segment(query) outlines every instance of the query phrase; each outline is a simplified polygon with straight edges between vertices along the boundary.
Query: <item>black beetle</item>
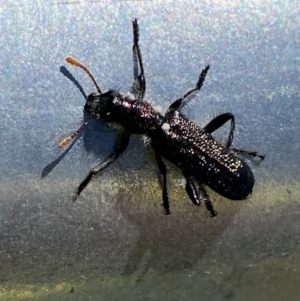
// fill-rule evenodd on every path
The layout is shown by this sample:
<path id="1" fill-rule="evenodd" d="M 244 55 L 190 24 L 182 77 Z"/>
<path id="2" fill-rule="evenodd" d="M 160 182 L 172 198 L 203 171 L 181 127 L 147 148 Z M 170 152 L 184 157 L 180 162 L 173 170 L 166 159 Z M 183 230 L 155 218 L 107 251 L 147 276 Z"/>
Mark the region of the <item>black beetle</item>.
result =
<path id="1" fill-rule="evenodd" d="M 163 178 L 162 195 L 165 214 L 170 214 L 166 180 L 166 167 L 161 157 L 168 160 L 181 169 L 186 182 L 185 188 L 189 197 L 195 205 L 199 205 L 203 200 L 212 217 L 217 215 L 202 184 L 206 185 L 224 197 L 234 200 L 242 200 L 248 197 L 252 192 L 255 180 L 252 172 L 248 165 L 237 154 L 249 155 L 263 160 L 265 156 L 251 150 L 231 148 L 235 127 L 235 119 L 231 112 L 219 115 L 202 128 L 181 113 L 181 109 L 193 98 L 203 85 L 207 73 L 210 68 L 208 64 L 202 71 L 195 87 L 187 92 L 170 106 L 165 115 L 155 111 L 151 105 L 144 101 L 146 86 L 142 57 L 139 45 L 139 29 L 137 19 L 133 19 L 132 23 L 133 27 L 133 48 L 134 82 L 131 89 L 131 93 L 122 96 L 118 90 L 112 90 L 102 93 L 91 73 L 81 64 L 68 56 L 67 62 L 81 68 L 87 72 L 96 86 L 98 93 L 93 93 L 88 96 L 84 108 L 84 112 L 88 117 L 84 123 L 75 133 L 63 140 L 60 144 L 61 148 L 68 144 L 88 123 L 92 119 L 98 119 L 108 123 L 115 123 L 121 126 L 113 153 L 103 161 L 90 170 L 88 174 L 78 187 L 73 197 L 74 202 L 95 174 L 103 170 L 116 160 L 124 151 L 128 145 L 131 134 L 144 134 L 150 139 L 159 170 Z M 231 121 L 230 131 L 225 145 L 214 138 L 211 134 L 227 122 Z M 194 178 L 198 183 L 198 190 L 194 183 Z"/>

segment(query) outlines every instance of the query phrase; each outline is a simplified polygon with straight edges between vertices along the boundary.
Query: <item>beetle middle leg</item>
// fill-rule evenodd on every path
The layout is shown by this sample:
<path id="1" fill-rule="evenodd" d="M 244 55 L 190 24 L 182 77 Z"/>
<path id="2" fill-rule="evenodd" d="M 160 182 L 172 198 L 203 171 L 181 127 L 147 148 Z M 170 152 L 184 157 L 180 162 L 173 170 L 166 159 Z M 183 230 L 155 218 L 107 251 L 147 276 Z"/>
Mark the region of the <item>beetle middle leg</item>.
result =
<path id="1" fill-rule="evenodd" d="M 210 67 L 208 64 L 202 71 L 198 79 L 196 86 L 192 89 L 191 89 L 187 92 L 180 98 L 173 102 L 169 108 L 168 107 L 167 113 L 173 112 L 176 110 L 180 111 L 186 104 L 194 98 L 201 88 L 203 84 L 207 73 Z"/>
<path id="2" fill-rule="evenodd" d="M 80 194 L 85 188 L 92 178 L 94 176 L 98 173 L 103 170 L 111 164 L 118 158 L 120 154 L 122 154 L 127 147 L 130 139 L 130 133 L 126 132 L 127 131 L 123 131 L 119 133 L 119 134 L 116 141 L 114 152 L 108 157 L 106 159 L 90 170 L 88 174 L 80 184 L 76 190 L 76 191 L 73 196 L 73 201 L 75 201 Z"/>
<path id="3" fill-rule="evenodd" d="M 156 160 L 159 170 L 163 177 L 162 198 L 163 196 L 163 206 L 165 210 L 165 214 L 168 215 L 170 214 L 170 209 L 167 190 L 167 184 L 166 175 L 167 171 L 166 166 L 162 159 L 160 155 L 155 151 L 155 156 Z"/>

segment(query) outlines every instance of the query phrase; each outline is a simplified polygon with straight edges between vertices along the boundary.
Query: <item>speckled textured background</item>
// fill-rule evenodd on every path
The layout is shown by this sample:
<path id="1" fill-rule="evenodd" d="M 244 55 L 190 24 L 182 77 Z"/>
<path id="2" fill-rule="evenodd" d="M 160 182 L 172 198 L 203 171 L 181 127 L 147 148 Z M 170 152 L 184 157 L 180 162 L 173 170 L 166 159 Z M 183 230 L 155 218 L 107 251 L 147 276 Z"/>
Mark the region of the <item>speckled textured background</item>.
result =
<path id="1" fill-rule="evenodd" d="M 299 142 L 300 50 L 300 6 L 297 1 L 89 1 L 0 1 L 1 34 L 0 39 L 0 138 L 0 300 L 284 300 L 299 300 L 300 260 L 299 234 L 300 230 Z M 267 155 L 266 160 L 259 166 L 252 166 L 257 182 L 252 198 L 242 202 L 232 202 L 209 192 L 219 215 L 214 219 L 210 218 L 204 208 L 194 208 L 185 193 L 180 172 L 171 166 L 168 183 L 172 216 L 164 216 L 161 206 L 161 192 L 152 152 L 135 136 L 127 150 L 113 166 L 93 180 L 76 203 L 72 203 L 70 195 L 91 166 L 110 152 L 116 132 L 107 125 L 92 124 L 45 179 L 39 179 L 43 168 L 62 154 L 58 147 L 59 141 L 78 127 L 81 121 L 84 99 L 77 89 L 60 71 L 61 66 L 66 66 L 89 94 L 95 89 L 91 81 L 82 71 L 66 64 L 64 59 L 68 54 L 84 63 L 95 76 L 102 90 L 117 88 L 127 92 L 132 82 L 132 35 L 131 20 L 136 17 L 140 20 L 140 44 L 144 61 L 147 84 L 147 99 L 164 110 L 175 100 L 195 84 L 200 71 L 208 63 L 212 66 L 201 92 L 184 112 L 202 126 L 219 113 L 233 112 L 237 125 L 234 146 L 255 149 Z M 222 140 L 228 130 L 226 126 L 216 135 Z"/>

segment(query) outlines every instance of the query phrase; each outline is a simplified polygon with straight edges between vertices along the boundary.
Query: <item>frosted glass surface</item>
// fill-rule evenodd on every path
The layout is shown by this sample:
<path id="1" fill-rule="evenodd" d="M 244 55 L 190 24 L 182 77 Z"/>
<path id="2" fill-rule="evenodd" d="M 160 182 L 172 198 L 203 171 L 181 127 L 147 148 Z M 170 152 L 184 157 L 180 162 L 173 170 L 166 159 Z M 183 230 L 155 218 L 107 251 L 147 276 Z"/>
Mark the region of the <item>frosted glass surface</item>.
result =
<path id="1" fill-rule="evenodd" d="M 228 300 L 300 300 L 300 189 L 299 184 L 300 98 L 300 8 L 297 1 L 219 1 L 53 1 L 0 1 L 0 83 L 0 300 Z M 62 67 L 68 69 L 88 94 L 95 91 L 94 85 L 83 71 L 67 64 L 64 59 L 68 54 L 85 64 L 95 76 L 102 90 L 119 89 L 125 93 L 133 82 L 131 20 L 138 17 L 140 28 L 140 46 L 142 51 L 147 83 L 147 100 L 165 111 L 171 103 L 195 85 L 200 72 L 208 62 L 211 67 L 200 93 L 185 110 L 185 114 L 202 126 L 220 113 L 232 112 L 236 119 L 235 147 L 254 149 L 267 155 L 260 166 L 250 163 L 257 181 L 252 197 L 239 203 L 228 200 L 209 190 L 210 197 L 219 216 L 211 219 L 204 206 L 195 207 L 186 196 L 181 171 L 167 163 L 169 196 L 172 214 L 168 217 L 163 214 L 160 183 L 153 153 L 138 136 L 132 137 L 128 148 L 116 163 L 92 181 L 76 202 L 72 202 L 71 195 L 90 168 L 109 154 L 113 147 L 117 130 L 99 122 L 93 122 L 66 152 L 58 148 L 58 143 L 78 127 L 82 120 L 84 98 L 72 82 L 60 72 Z M 226 126 L 215 134 L 223 142 L 230 127 Z M 42 169 L 52 162 L 53 170 L 41 180 Z"/>

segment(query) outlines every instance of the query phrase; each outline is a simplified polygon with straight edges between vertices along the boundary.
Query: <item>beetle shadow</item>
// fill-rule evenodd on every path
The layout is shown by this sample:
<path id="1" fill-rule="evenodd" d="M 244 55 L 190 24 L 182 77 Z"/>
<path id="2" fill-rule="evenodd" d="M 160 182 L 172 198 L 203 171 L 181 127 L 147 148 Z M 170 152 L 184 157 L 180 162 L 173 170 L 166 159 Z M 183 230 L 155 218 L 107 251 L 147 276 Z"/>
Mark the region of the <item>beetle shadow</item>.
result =
<path id="1" fill-rule="evenodd" d="M 175 210 L 171 216 L 165 216 L 160 208 L 161 198 L 161 190 L 150 193 L 144 194 L 142 189 L 136 189 L 135 193 L 129 192 L 125 192 L 121 190 L 115 197 L 120 211 L 125 218 L 131 223 L 139 234 L 137 239 L 135 245 L 129 253 L 128 258 L 123 270 L 124 275 L 137 275 L 137 280 L 142 280 L 144 276 L 150 268 L 163 273 L 191 268 L 205 255 L 216 240 L 226 229 L 239 208 L 239 206 L 235 206 L 230 210 L 217 208 L 222 214 L 222 218 L 218 217 L 213 219 L 208 216 L 210 214 L 203 214 L 199 210 L 205 210 L 204 206 L 198 208 L 190 204 L 181 210 Z M 111 134 L 111 128 L 107 125 L 97 120 L 92 120 L 82 133 L 83 137 L 83 146 L 87 154 L 91 154 L 98 157 L 113 149 L 112 142 L 115 136 Z M 74 145 L 78 138 L 76 138 L 65 152 L 55 160 L 46 166 L 43 171 L 42 176 L 46 176 L 61 161 Z M 143 157 L 140 153 L 134 151 L 130 145 L 132 155 L 125 157 L 125 163 L 130 164 L 130 168 L 135 168 L 137 164 L 135 157 L 139 159 Z M 177 194 L 170 197 L 171 205 L 177 201 L 182 202 L 187 200 L 184 187 L 181 187 L 181 191 Z M 80 90 L 84 90 L 77 86 L 78 81 L 70 79 Z M 141 183 L 151 183 L 148 177 Z M 139 207 L 139 203 L 147 204 L 146 207 Z M 171 187 L 169 189 L 171 193 Z"/>
<path id="2" fill-rule="evenodd" d="M 95 158 L 99 157 L 103 153 L 107 153 L 109 150 L 105 150 L 105 145 L 110 143 L 111 139 L 108 138 L 110 133 L 110 127 L 106 124 L 98 120 L 93 120 L 95 119 L 90 120 L 88 114 L 83 113 L 83 123 L 88 120 L 89 120 L 89 123 L 84 130 L 82 134 L 83 138 L 83 143 L 84 149 L 87 154 L 92 154 Z M 82 95 L 87 102 L 88 97 L 81 85 L 73 75 L 65 66 L 60 66 L 60 72 L 72 82 L 76 87 Z"/>
<path id="3" fill-rule="evenodd" d="M 80 135 L 76 136 L 72 142 L 61 155 L 48 164 L 43 170 L 41 176 L 42 179 L 49 175 L 49 174 L 65 157 L 71 150 L 74 146 L 77 141 L 82 138 L 83 142 L 83 147 L 84 151 L 83 153 L 85 157 L 91 157 L 93 161 L 97 160 L 101 160 L 110 153 L 113 149 L 113 144 L 116 137 L 115 131 L 105 124 L 100 121 L 96 120 L 91 120 L 84 130 Z"/>
<path id="4" fill-rule="evenodd" d="M 79 136 L 74 139 L 69 147 L 57 158 L 45 166 L 43 170 L 41 175 L 41 179 L 42 179 L 48 176 L 51 171 L 59 164 L 70 151 L 72 149 L 79 137 Z"/>
<path id="5" fill-rule="evenodd" d="M 226 229 L 240 208 L 237 202 L 234 206 L 227 206 L 226 201 L 219 202 L 219 197 L 216 193 L 211 196 L 213 200 L 217 200 L 217 209 L 220 215 L 212 219 L 203 204 L 199 207 L 193 205 L 189 200 L 183 186 L 173 194 L 169 186 L 171 211 L 173 207 L 172 215 L 165 216 L 161 204 L 161 191 L 157 191 L 151 196 L 143 197 L 143 188 L 133 196 L 126 192 L 120 192 L 117 196 L 117 206 L 122 214 L 133 226 L 138 233 L 138 237 L 134 246 L 128 254 L 127 261 L 123 268 L 123 275 L 136 277 L 136 281 L 142 281 L 149 269 L 154 270 L 160 274 L 188 269 L 192 269 L 203 256 L 208 253 L 217 240 Z M 140 205 L 141 201 L 144 205 Z M 181 204 L 185 202 L 188 204 Z"/>
<path id="6" fill-rule="evenodd" d="M 83 143 L 84 151 L 85 155 L 91 155 L 94 159 L 103 156 L 111 151 L 113 146 L 111 140 L 115 137 L 112 134 L 112 129 L 106 124 L 98 120 L 90 120 L 88 124 L 84 129 L 84 130 L 77 135 L 75 137 L 71 143 L 62 154 L 47 165 L 43 170 L 41 176 L 42 179 L 48 176 L 51 171 L 59 164 L 72 149 L 79 138 L 83 137 Z M 65 66 L 60 66 L 60 72 L 72 82 L 76 87 L 82 95 L 85 100 L 87 100 L 87 96 L 82 86 L 72 74 Z M 83 112 L 83 119 L 82 124 L 90 118 Z"/>
<path id="7" fill-rule="evenodd" d="M 84 98 L 86 100 L 87 100 L 87 96 L 82 86 L 81 85 L 68 69 L 64 66 L 61 66 L 60 68 L 60 72 L 72 82 L 77 88 Z"/>

